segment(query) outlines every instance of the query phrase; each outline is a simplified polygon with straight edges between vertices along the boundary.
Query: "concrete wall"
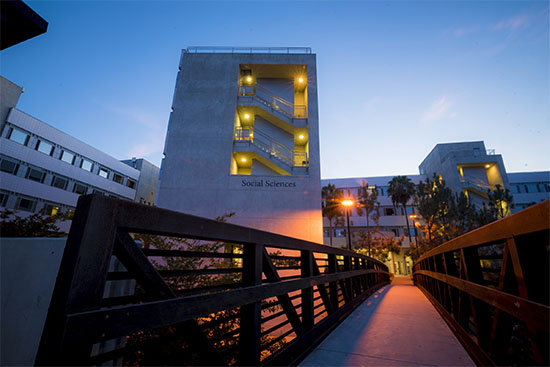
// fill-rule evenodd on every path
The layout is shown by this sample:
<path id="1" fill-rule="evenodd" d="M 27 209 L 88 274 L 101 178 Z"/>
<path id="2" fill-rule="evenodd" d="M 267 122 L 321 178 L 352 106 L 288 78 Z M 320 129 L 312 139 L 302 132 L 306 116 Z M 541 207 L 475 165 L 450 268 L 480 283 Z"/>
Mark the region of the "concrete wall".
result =
<path id="1" fill-rule="evenodd" d="M 18 86 L 4 77 L 0 76 L 0 131 L 2 130 L 6 119 L 11 108 L 14 108 L 17 104 L 20 97 L 23 91 L 23 88 Z"/>
<path id="2" fill-rule="evenodd" d="M 0 366 L 28 366 L 33 365 L 47 313 L 57 274 L 66 242 L 66 238 L 2 238 L 0 243 L 1 273 L 1 303 Z"/>
<path id="3" fill-rule="evenodd" d="M 213 218 L 228 212 L 236 212 L 230 222 L 273 232 L 322 243 L 322 224 L 320 198 L 320 177 L 318 115 L 315 55 L 297 54 L 292 55 L 274 54 L 184 54 L 182 56 L 181 70 L 178 75 L 164 152 L 166 157 L 163 162 L 157 202 L 157 206 L 205 217 Z M 237 93 L 240 75 L 239 69 L 242 64 L 306 65 L 308 74 L 309 111 L 308 124 L 310 165 L 307 175 L 276 176 L 268 175 L 230 175 L 230 168 L 235 165 L 233 161 L 233 133 L 237 103 Z M 293 83 L 288 86 L 293 92 Z"/>
<path id="4" fill-rule="evenodd" d="M 131 159 L 129 160 L 123 160 L 122 162 L 140 171 L 139 180 L 137 183 L 137 188 L 135 197 L 135 201 L 149 205 L 153 205 L 155 202 L 157 190 L 160 168 L 144 159 Z"/>

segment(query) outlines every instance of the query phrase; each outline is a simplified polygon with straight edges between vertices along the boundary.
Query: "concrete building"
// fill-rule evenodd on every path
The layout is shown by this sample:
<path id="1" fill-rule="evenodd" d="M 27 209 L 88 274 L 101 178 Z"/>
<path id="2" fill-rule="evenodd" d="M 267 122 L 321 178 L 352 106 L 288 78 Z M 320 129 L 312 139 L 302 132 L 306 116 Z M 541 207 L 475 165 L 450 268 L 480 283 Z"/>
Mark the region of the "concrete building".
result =
<path id="1" fill-rule="evenodd" d="M 495 154 L 493 150 L 486 150 L 483 140 L 474 142 L 465 142 L 437 144 L 419 166 L 419 172 L 429 178 L 439 174 L 445 181 L 447 186 L 457 193 L 464 192 L 471 202 L 479 207 L 488 199 L 487 191 L 495 189 L 496 185 L 500 185 L 504 189 L 510 189 L 507 175 L 501 155 Z"/>
<path id="2" fill-rule="evenodd" d="M 2 92 L 0 111 L 7 117 L 2 122 L 2 128 L 0 132 L 0 207 L 27 213 L 43 210 L 50 215 L 61 211 L 74 211 L 79 195 L 97 193 L 128 200 L 134 200 L 140 178 L 140 171 L 45 123 L 15 108 L 23 89 L 4 78 L 0 77 Z M 155 190 L 156 182 L 150 184 L 149 179 L 143 183 L 143 191 L 148 184 L 150 192 Z"/>
<path id="3" fill-rule="evenodd" d="M 495 154 L 494 150 L 486 150 L 483 140 L 476 142 L 465 142 L 437 144 L 419 166 L 420 175 L 407 175 L 413 183 L 432 178 L 434 174 L 443 178 L 447 186 L 457 193 L 464 192 L 477 207 L 488 201 L 487 190 L 494 190 L 497 183 L 512 192 L 515 207 L 510 211 L 513 213 L 539 202 L 550 199 L 550 171 L 507 173 L 501 155 Z M 411 264 L 411 259 L 403 256 L 410 247 L 406 223 L 405 214 L 401 208 L 394 208 L 390 198 L 387 194 L 388 182 L 395 176 L 404 174 L 397 172 L 394 176 L 327 179 L 321 181 L 322 187 L 331 184 L 342 190 L 345 197 L 357 197 L 357 191 L 362 184 L 378 190 L 380 235 L 396 239 L 405 236 L 402 243 L 403 251 L 399 254 L 392 254 L 387 264 L 391 271 L 397 274 L 406 274 Z M 356 211 L 352 209 L 350 220 L 352 243 L 358 243 L 360 231 L 366 231 L 366 217 L 357 215 Z M 333 246 L 346 248 L 346 224 L 342 219 L 333 229 Z M 328 245 L 330 241 L 328 220 L 323 218 L 324 237 L 323 242 Z M 409 200 L 407 215 L 415 213 L 414 201 Z M 414 243 L 416 234 L 411 222 L 411 238 Z M 373 230 L 374 220 L 369 221 L 371 231 Z"/>
<path id="4" fill-rule="evenodd" d="M 157 189 L 160 168 L 142 158 L 138 159 L 134 157 L 129 160 L 120 161 L 140 171 L 140 176 L 137 185 L 135 201 L 143 204 L 154 205 Z"/>
<path id="5" fill-rule="evenodd" d="M 213 218 L 228 212 L 237 213 L 230 221 L 238 224 L 322 243 L 322 221 L 320 203 L 320 177 L 316 63 L 316 57 L 309 48 L 212 48 L 192 47 L 182 52 L 166 139 L 157 200 L 157 206 L 200 216 Z"/>

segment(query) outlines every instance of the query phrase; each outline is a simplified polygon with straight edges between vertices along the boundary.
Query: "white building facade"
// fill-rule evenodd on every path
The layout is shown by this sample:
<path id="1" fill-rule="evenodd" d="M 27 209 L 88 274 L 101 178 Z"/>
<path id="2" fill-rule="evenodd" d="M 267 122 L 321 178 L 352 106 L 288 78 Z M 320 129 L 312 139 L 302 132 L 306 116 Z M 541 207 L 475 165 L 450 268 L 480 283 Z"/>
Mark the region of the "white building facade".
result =
<path id="1" fill-rule="evenodd" d="M 316 63 L 316 58 L 309 48 L 234 49 L 202 48 L 189 48 L 182 53 L 164 151 L 165 157 L 162 163 L 157 201 L 157 206 L 205 217 L 213 218 L 234 211 L 233 223 L 316 242 L 322 242 L 322 221 L 320 199 L 320 177 Z"/>
<path id="2" fill-rule="evenodd" d="M 79 196 L 96 193 L 127 200 L 135 200 L 140 171 L 93 147 L 17 109 L 16 104 L 23 89 L 2 77 L 2 92 L 6 91 L 10 98 L 2 99 L 2 110 L 8 115 L 2 122 L 0 134 L 0 207 L 16 211 L 21 214 L 37 212 L 42 210 L 47 214 L 55 214 L 59 211 L 70 212 L 74 210 Z"/>

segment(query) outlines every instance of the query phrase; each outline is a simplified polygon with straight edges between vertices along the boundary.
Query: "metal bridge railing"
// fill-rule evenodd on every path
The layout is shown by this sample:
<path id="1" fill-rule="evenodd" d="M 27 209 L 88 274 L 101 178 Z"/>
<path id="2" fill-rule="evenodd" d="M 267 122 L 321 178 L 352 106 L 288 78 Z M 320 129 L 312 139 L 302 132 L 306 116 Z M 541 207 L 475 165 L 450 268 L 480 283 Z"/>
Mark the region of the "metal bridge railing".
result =
<path id="1" fill-rule="evenodd" d="M 192 46 L 185 49 L 185 53 L 236 53 L 259 54 L 311 54 L 312 52 L 311 48 L 307 47 L 220 47 L 198 46 Z"/>
<path id="2" fill-rule="evenodd" d="M 137 365 L 288 365 L 297 363 L 353 310 L 371 294 L 390 281 L 387 267 L 378 261 L 356 253 L 280 235 L 98 195 L 87 195 L 79 198 L 57 279 L 36 359 L 35 365 L 101 365 L 108 364 Z M 138 285 L 133 295 L 113 297 L 105 294 L 106 283 L 134 279 Z M 109 265 L 114 255 L 127 271 L 110 271 Z M 111 350 L 93 347 L 100 343 L 111 344 Z"/>
<path id="3" fill-rule="evenodd" d="M 478 365 L 549 365 L 549 266 L 550 200 L 537 205 L 461 236 L 433 249 L 420 258 L 413 266 L 415 283 L 435 306 Z"/>

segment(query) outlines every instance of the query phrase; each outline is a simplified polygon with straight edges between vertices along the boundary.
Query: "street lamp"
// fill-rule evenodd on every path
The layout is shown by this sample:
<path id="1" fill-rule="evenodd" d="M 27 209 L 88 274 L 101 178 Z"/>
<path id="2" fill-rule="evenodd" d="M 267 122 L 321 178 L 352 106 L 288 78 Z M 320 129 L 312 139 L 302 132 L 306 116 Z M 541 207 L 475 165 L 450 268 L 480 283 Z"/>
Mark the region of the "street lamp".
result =
<path id="1" fill-rule="evenodd" d="M 344 199 L 341 203 L 344 207 L 344 209 L 346 213 L 348 240 L 348 250 L 352 250 L 350 225 L 349 212 L 351 211 L 351 207 L 355 205 L 355 202 L 351 199 Z"/>
<path id="2" fill-rule="evenodd" d="M 418 238 L 417 227 L 415 221 L 416 218 L 417 220 L 417 215 L 415 214 L 410 214 L 409 217 L 412 220 L 414 229 L 415 237 L 416 248 L 417 256 L 420 257 L 420 254 L 418 244 Z"/>

